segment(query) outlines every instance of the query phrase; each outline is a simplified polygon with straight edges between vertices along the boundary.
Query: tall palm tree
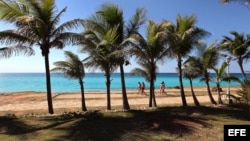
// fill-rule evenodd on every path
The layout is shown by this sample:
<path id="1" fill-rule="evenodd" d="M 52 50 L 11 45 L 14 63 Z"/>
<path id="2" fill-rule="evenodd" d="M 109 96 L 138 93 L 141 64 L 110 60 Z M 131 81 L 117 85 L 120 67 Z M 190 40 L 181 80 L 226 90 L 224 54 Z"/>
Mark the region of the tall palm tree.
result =
<path id="1" fill-rule="evenodd" d="M 171 23 L 164 21 L 158 24 L 151 20 L 148 20 L 146 26 L 146 39 L 139 35 L 136 35 L 130 38 L 134 40 L 133 45 L 133 46 L 130 51 L 132 55 L 134 55 L 137 61 L 137 63 L 142 67 L 133 69 L 131 73 L 134 74 L 139 74 L 146 78 L 147 81 L 150 82 L 150 92 L 149 103 L 149 107 L 157 107 L 154 90 L 155 86 L 154 85 L 156 78 L 156 74 L 158 70 L 157 63 L 163 61 L 164 57 L 166 57 L 165 53 L 166 53 L 167 49 L 166 44 L 166 35 L 165 33 L 166 27 Z"/>
<path id="2" fill-rule="evenodd" d="M 69 51 L 64 51 L 66 59 L 65 61 L 59 61 L 52 63 L 56 66 L 52 69 L 51 68 L 51 72 L 57 72 L 62 73 L 68 78 L 73 79 L 77 79 L 79 81 L 81 93 L 82 109 L 82 111 L 87 111 L 86 105 L 85 103 L 84 88 L 83 79 L 85 76 L 84 66 L 82 62 L 77 55 Z"/>
<path id="3" fill-rule="evenodd" d="M 128 23 L 125 23 L 125 21 L 122 9 L 119 8 L 118 5 L 113 4 L 109 3 L 104 3 L 98 11 L 97 14 L 99 14 L 107 23 L 111 28 L 117 27 L 117 34 L 118 36 L 114 44 L 116 47 L 115 51 L 113 53 L 114 56 L 116 56 L 119 65 L 121 78 L 121 83 L 123 102 L 123 109 L 127 110 L 130 109 L 130 108 L 127 97 L 126 90 L 125 80 L 124 69 L 124 65 L 128 65 L 129 64 L 127 55 L 128 55 L 126 50 L 127 44 L 128 43 L 124 43 L 124 40 L 128 38 L 130 36 L 134 34 L 137 34 L 140 26 L 144 23 L 145 19 L 145 9 L 141 8 L 136 9 L 136 11 L 134 15 L 130 18 Z"/>
<path id="4" fill-rule="evenodd" d="M 105 74 L 106 79 L 107 95 L 107 110 L 111 110 L 111 105 L 110 90 L 111 82 L 110 78 L 112 73 L 117 69 L 118 65 L 117 59 L 115 58 L 113 54 L 112 54 L 115 49 L 116 51 L 116 47 L 114 44 L 118 36 L 117 33 L 117 27 L 111 28 L 108 25 L 105 20 L 104 20 L 98 15 L 96 14 L 85 20 L 84 26 L 85 30 L 81 37 L 83 37 L 81 42 L 82 48 L 81 47 L 81 52 L 85 52 L 89 54 L 90 55 L 86 58 L 84 60 L 85 65 L 87 68 L 98 69 L 104 72 Z"/>
<path id="5" fill-rule="evenodd" d="M 188 64 L 189 62 L 191 66 L 198 68 L 201 70 L 204 77 L 202 80 L 204 80 L 206 84 L 209 97 L 212 104 L 217 104 L 212 95 L 210 88 L 209 82 L 210 80 L 209 69 L 211 69 L 217 65 L 218 64 L 219 54 L 219 53 L 216 47 L 216 42 L 214 42 L 207 46 L 205 43 L 200 42 L 200 43 L 197 44 L 197 52 L 196 56 L 189 56 L 189 58 L 187 60 Z"/>
<path id="6" fill-rule="evenodd" d="M 167 54 L 172 58 L 176 58 L 177 62 L 178 74 L 179 76 L 180 90 L 182 101 L 183 106 L 187 106 L 183 84 L 182 75 L 182 62 L 183 58 L 187 56 L 197 42 L 202 39 L 211 34 L 208 33 L 208 32 L 196 26 L 195 27 L 196 19 L 196 15 L 186 16 L 177 15 L 176 20 L 176 24 L 170 24 L 167 30 L 167 35 L 169 42 L 170 50 Z"/>
<path id="7" fill-rule="evenodd" d="M 191 89 L 191 93 L 193 98 L 194 103 L 196 106 L 200 106 L 199 102 L 194 92 L 193 85 L 193 79 L 198 78 L 200 75 L 201 77 L 202 72 L 203 71 L 199 69 L 201 68 L 191 66 L 188 62 L 184 62 L 184 66 L 183 64 L 184 67 L 182 73 L 183 71 L 183 75 L 185 79 L 186 77 L 189 81 Z"/>
<path id="8" fill-rule="evenodd" d="M 246 35 L 245 37 L 244 33 L 239 33 L 235 31 L 233 31 L 229 33 L 234 36 L 232 37 L 234 38 L 227 37 L 229 36 L 224 36 L 223 41 L 222 39 L 220 46 L 218 47 L 222 50 L 227 52 L 237 60 L 237 64 L 238 64 L 244 79 L 246 80 L 248 79 L 244 70 L 243 65 L 243 61 L 249 59 L 250 57 L 250 35 Z"/>
<path id="9" fill-rule="evenodd" d="M 48 110 L 50 114 L 54 113 L 52 100 L 51 93 L 51 89 L 49 59 L 49 52 L 51 48 L 57 48 L 61 49 L 68 44 L 80 39 L 78 34 L 69 31 L 70 29 L 75 28 L 83 22 L 79 19 L 72 20 L 59 25 L 60 18 L 65 11 L 66 13 L 66 8 L 62 9 L 61 11 L 57 12 L 55 2 L 54 0 L 42 0 L 44 1 L 36 0 L 24 0 L 8 1 L 0 0 L 0 19 L 13 24 L 17 27 L 15 29 L 3 31 L 0 35 L 0 39 L 4 40 L 8 43 L 16 43 L 16 48 L 25 45 L 30 47 L 34 46 L 38 46 L 41 50 L 42 55 L 45 60 L 46 80 L 47 92 Z"/>

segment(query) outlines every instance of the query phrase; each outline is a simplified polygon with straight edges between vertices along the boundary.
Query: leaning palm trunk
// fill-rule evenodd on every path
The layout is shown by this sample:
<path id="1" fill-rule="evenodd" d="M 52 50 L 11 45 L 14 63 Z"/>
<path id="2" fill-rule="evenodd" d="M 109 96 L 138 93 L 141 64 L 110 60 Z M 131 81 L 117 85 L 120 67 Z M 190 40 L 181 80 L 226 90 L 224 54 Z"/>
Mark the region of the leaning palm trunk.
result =
<path id="1" fill-rule="evenodd" d="M 183 85 L 182 76 L 182 70 L 181 59 L 179 59 L 178 62 L 178 72 L 179 70 L 178 74 L 180 86 L 180 89 L 182 101 L 183 106 L 187 106 L 187 102 L 186 101 L 184 89 Z"/>
<path id="2" fill-rule="evenodd" d="M 82 107 L 82 111 L 87 111 L 86 104 L 85 103 L 85 99 L 84 88 L 82 79 L 79 80 L 81 91 L 81 97 Z"/>
<path id="3" fill-rule="evenodd" d="M 242 62 L 243 61 L 239 60 L 237 62 L 240 68 L 242 75 L 244 79 L 244 80 L 248 80 L 248 79 L 245 73 L 243 67 Z"/>
<path id="4" fill-rule="evenodd" d="M 106 78 L 106 82 L 107 94 L 107 110 L 111 110 L 111 103 L 110 90 L 111 81 L 110 80 L 110 74 L 108 73 L 105 74 Z"/>
<path id="5" fill-rule="evenodd" d="M 218 99 L 218 104 L 223 104 L 221 97 L 220 88 L 220 84 L 218 82 L 216 85 L 217 89 Z"/>
<path id="6" fill-rule="evenodd" d="M 200 106 L 199 102 L 194 92 L 193 87 L 192 79 L 189 79 L 190 83 L 191 91 L 194 102 L 195 106 Z"/>
<path id="7" fill-rule="evenodd" d="M 50 114 L 54 114 L 52 101 L 51 88 L 50 72 L 49 61 L 49 53 L 47 52 L 45 53 L 44 54 L 45 62 L 46 78 L 47 95 L 48 109 L 48 110 Z"/>
<path id="8" fill-rule="evenodd" d="M 205 73 L 205 81 L 207 88 L 208 93 L 210 100 L 211 103 L 213 104 L 217 104 L 213 97 L 211 93 L 209 82 L 209 78 L 207 77 L 209 77 L 207 73 Z"/>
<path id="9" fill-rule="evenodd" d="M 122 91 L 123 109 L 125 110 L 129 110 L 130 108 L 128 101 L 127 94 L 126 93 L 125 78 L 123 64 L 124 63 L 120 64 L 120 73 L 121 79 Z"/>

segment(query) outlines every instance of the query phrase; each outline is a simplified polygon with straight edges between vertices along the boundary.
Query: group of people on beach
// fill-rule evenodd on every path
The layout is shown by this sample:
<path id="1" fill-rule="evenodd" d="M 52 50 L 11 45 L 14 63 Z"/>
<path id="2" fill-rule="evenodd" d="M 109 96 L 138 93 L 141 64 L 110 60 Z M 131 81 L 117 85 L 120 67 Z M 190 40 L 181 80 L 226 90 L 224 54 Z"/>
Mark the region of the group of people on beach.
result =
<path id="1" fill-rule="evenodd" d="M 142 82 L 138 82 L 138 94 L 144 95 L 145 94 L 144 89 L 145 91 L 145 83 L 144 82 L 140 83 Z M 165 89 L 165 83 L 163 80 L 160 85 L 160 93 L 161 95 L 166 94 Z"/>
<path id="2" fill-rule="evenodd" d="M 138 82 L 138 94 L 142 94 L 140 95 L 146 94 L 144 93 L 145 87 L 145 83 L 144 82 L 140 83 L 142 82 Z"/>

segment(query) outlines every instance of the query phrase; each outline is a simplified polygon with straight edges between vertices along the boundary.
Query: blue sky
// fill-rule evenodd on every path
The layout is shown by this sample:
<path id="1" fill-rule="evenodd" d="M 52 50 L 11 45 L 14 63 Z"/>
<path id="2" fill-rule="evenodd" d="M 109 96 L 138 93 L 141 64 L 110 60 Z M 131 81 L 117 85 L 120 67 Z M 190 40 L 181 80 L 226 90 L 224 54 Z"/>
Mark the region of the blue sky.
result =
<path id="1" fill-rule="evenodd" d="M 87 18 L 100 8 L 101 5 L 105 3 L 113 3 L 118 5 L 123 11 L 125 20 L 129 19 L 135 12 L 135 8 L 145 8 L 147 12 L 146 18 L 159 22 L 164 19 L 175 23 L 175 19 L 178 14 L 183 15 L 188 15 L 195 14 L 197 17 L 197 26 L 206 30 L 213 34 L 204 41 L 209 44 L 216 40 L 221 40 L 225 36 L 231 36 L 228 32 L 235 31 L 250 34 L 250 9 L 238 3 L 231 3 L 222 5 L 219 0 L 108 0 L 60 0 L 56 0 L 57 9 L 61 10 L 62 8 L 67 7 L 67 11 L 63 15 L 60 22 L 63 22 L 77 18 Z M 28 57 L 24 56 L 17 56 L 6 59 L 0 59 L 0 72 L 45 72 L 44 60 L 38 47 L 34 47 L 36 54 L 37 55 Z M 53 62 L 61 60 L 64 60 L 63 50 L 69 50 L 77 53 L 79 47 L 75 46 L 69 46 L 61 50 L 52 49 L 50 52 L 50 67 L 53 68 Z M 159 64 L 159 72 L 175 72 L 176 64 L 176 60 L 166 60 L 164 64 Z M 241 72 L 235 61 L 231 61 L 230 72 Z M 125 67 L 125 71 L 127 72 L 138 66 L 132 57 L 131 60 L 131 65 Z M 9 28 L 7 24 L 0 21 L 0 30 L 5 30 Z M 145 35 L 145 25 L 143 25 L 140 30 L 141 34 Z M 244 64 L 245 70 L 250 70 L 250 61 L 248 64 Z M 85 58 L 86 54 L 79 54 L 80 58 Z M 226 60 L 222 57 L 221 62 Z M 90 70 L 86 69 L 87 73 Z M 96 72 L 100 72 L 97 69 Z"/>

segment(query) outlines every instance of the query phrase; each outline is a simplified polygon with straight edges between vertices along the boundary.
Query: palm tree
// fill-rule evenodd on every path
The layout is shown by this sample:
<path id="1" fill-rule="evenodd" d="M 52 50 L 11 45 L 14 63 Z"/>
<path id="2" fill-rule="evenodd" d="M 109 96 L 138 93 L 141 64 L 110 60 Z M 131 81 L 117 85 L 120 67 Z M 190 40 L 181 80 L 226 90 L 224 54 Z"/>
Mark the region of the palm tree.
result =
<path id="1" fill-rule="evenodd" d="M 156 74 L 158 70 L 157 63 L 163 61 L 164 57 L 166 57 L 165 53 L 166 53 L 167 50 L 166 45 L 166 33 L 165 35 L 166 26 L 168 26 L 169 22 L 164 21 L 158 24 L 151 20 L 148 20 L 146 26 L 147 31 L 146 32 L 146 39 L 139 35 L 136 35 L 130 38 L 134 40 L 133 45 L 131 49 L 131 54 L 135 56 L 137 63 L 142 67 L 140 68 L 136 68 L 131 71 L 132 74 L 139 74 L 143 76 L 149 83 L 150 81 L 150 90 L 149 107 L 157 107 L 154 90 L 155 86 L 154 85 L 156 78 Z"/>
<path id="2" fill-rule="evenodd" d="M 36 45 L 41 49 L 41 53 L 45 60 L 46 80 L 47 92 L 48 110 L 50 114 L 54 114 L 51 93 L 51 89 L 49 59 L 49 52 L 51 48 L 57 48 L 61 49 L 68 44 L 72 43 L 81 38 L 77 33 L 70 32 L 69 30 L 76 27 L 82 23 L 82 20 L 78 19 L 72 20 L 64 23 L 58 26 L 60 19 L 61 15 L 66 11 L 66 7 L 57 13 L 55 4 L 55 0 L 42 0 L 44 1 L 36 0 L 27 0 L 5 1 L 1 0 L 0 3 L 0 19 L 7 22 L 12 23 L 16 26 L 16 29 L 3 31 L 0 35 L 0 39 L 4 40 L 8 43 L 17 43 L 16 47 L 24 46 L 25 45 L 31 47 Z"/>
<path id="3" fill-rule="evenodd" d="M 212 68 L 214 71 L 216 75 L 216 78 L 215 79 L 211 78 L 211 81 L 215 82 L 216 84 L 217 91 L 218 95 L 218 102 L 219 104 L 223 104 L 221 97 L 220 90 L 220 83 L 222 82 L 223 78 L 226 78 L 227 76 L 225 72 L 226 66 L 227 68 L 227 63 L 225 62 L 223 63 L 222 63 L 220 68 L 216 68 L 214 67 Z"/>
<path id="4" fill-rule="evenodd" d="M 213 97 L 211 93 L 209 82 L 210 78 L 209 71 L 209 69 L 211 69 L 215 66 L 217 65 L 219 57 L 219 53 L 216 47 L 216 46 L 215 42 L 211 44 L 208 47 L 205 43 L 199 42 L 201 43 L 197 44 L 197 55 L 195 56 L 189 56 L 189 57 L 186 62 L 190 63 L 190 65 L 201 70 L 204 77 L 202 80 L 204 80 L 206 84 L 209 97 L 212 104 L 217 104 Z"/>
<path id="5" fill-rule="evenodd" d="M 240 80 L 238 78 L 231 75 L 232 76 L 228 76 L 225 72 L 225 70 L 228 65 L 226 62 L 223 62 L 220 67 L 221 68 L 216 68 L 214 67 L 212 68 L 214 71 L 216 75 L 216 77 L 214 78 L 210 78 L 211 81 L 215 83 L 216 83 L 216 85 L 218 96 L 218 102 L 219 104 L 223 104 L 221 97 L 220 90 L 220 83 L 223 81 L 228 81 L 230 83 L 232 81 L 234 81 L 239 82 Z"/>
<path id="6" fill-rule="evenodd" d="M 130 35 L 137 34 L 140 26 L 144 23 L 145 13 L 145 9 L 141 8 L 136 9 L 135 13 L 132 17 L 127 24 L 125 22 L 122 9 L 119 8 L 118 5 L 107 3 L 106 3 L 101 6 L 100 10 L 98 10 L 97 14 L 101 16 L 107 23 L 110 27 L 111 28 L 117 27 L 117 31 L 116 31 L 118 36 L 114 44 L 116 48 L 113 53 L 114 56 L 116 56 L 119 65 L 121 78 L 121 83 L 123 102 L 123 109 L 127 110 L 130 109 L 130 108 L 127 97 L 126 90 L 125 80 L 124 69 L 124 65 L 128 65 L 129 64 L 126 50 L 127 45 L 128 44 L 124 42 Z"/>
<path id="7" fill-rule="evenodd" d="M 59 61 L 52 63 L 56 66 L 52 69 L 51 68 L 51 72 L 57 72 L 62 73 L 67 77 L 71 79 L 77 79 L 79 81 L 81 92 L 82 107 L 82 111 L 87 111 L 86 105 L 85 102 L 83 78 L 85 77 L 84 65 L 83 64 L 77 55 L 69 51 L 65 51 L 65 55 L 66 59 L 65 61 Z"/>
<path id="8" fill-rule="evenodd" d="M 111 82 L 110 78 L 112 73 L 116 70 L 118 66 L 116 65 L 118 64 L 117 60 L 112 53 L 115 49 L 116 51 L 116 46 L 114 46 L 114 42 L 115 42 L 118 36 L 116 33 L 117 33 L 117 27 L 111 28 L 107 25 L 106 21 L 102 19 L 99 15 L 96 14 L 87 19 L 84 24 L 85 30 L 83 34 L 82 33 L 83 40 L 81 41 L 82 49 L 81 47 L 81 52 L 85 52 L 89 54 L 89 56 L 88 57 L 84 59 L 85 66 L 88 68 L 98 69 L 102 71 L 104 71 L 106 79 L 107 95 L 107 110 L 111 110 L 111 106 L 110 91 Z"/>
<path id="9" fill-rule="evenodd" d="M 191 92 L 195 106 L 200 106 L 199 102 L 194 92 L 193 87 L 193 79 L 198 78 L 200 75 L 201 77 L 202 72 L 203 71 L 199 69 L 199 68 L 191 66 L 188 62 L 184 62 L 184 66 L 183 64 L 184 67 L 183 72 L 182 70 L 184 78 L 187 78 L 189 81 L 191 89 Z"/>
<path id="10" fill-rule="evenodd" d="M 224 36 L 224 39 L 221 41 L 221 45 L 218 47 L 222 50 L 227 52 L 237 60 L 237 63 L 239 66 L 244 79 L 246 80 L 248 79 L 244 70 L 243 65 L 243 61 L 249 59 L 250 57 L 250 47 L 249 49 L 250 43 L 250 35 L 246 35 L 246 37 L 243 33 L 239 33 L 235 31 L 230 32 L 230 34 L 234 36 L 233 38 L 227 37 L 229 36 Z"/>
<path id="11" fill-rule="evenodd" d="M 183 58 L 187 56 L 190 51 L 192 50 L 194 45 L 201 39 L 202 39 L 210 34 L 209 33 L 202 29 L 195 26 L 196 20 L 196 19 L 195 15 L 187 16 L 182 16 L 178 15 L 176 19 L 176 25 L 174 24 L 170 24 L 167 30 L 167 35 L 170 48 L 170 50 L 167 54 L 172 58 L 176 58 L 177 62 L 178 71 L 180 87 L 180 90 L 182 101 L 183 106 L 187 106 L 183 84 L 182 77 L 182 62 Z"/>

